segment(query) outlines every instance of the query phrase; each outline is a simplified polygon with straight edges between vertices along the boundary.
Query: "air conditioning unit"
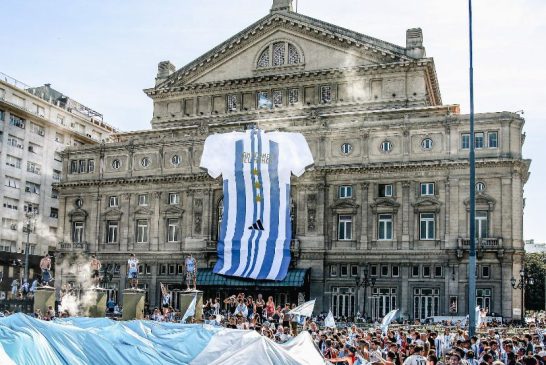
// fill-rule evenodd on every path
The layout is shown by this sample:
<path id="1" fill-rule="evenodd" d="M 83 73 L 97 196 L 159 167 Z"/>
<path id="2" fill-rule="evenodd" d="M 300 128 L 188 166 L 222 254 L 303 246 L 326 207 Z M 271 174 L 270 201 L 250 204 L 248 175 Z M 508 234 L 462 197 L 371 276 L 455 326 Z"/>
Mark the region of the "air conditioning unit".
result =
<path id="1" fill-rule="evenodd" d="M 28 149 L 29 152 L 34 152 L 33 146 L 29 146 Z"/>
<path id="2" fill-rule="evenodd" d="M 17 228 L 17 224 L 11 224 L 10 228 L 13 230 L 16 230 Z"/>

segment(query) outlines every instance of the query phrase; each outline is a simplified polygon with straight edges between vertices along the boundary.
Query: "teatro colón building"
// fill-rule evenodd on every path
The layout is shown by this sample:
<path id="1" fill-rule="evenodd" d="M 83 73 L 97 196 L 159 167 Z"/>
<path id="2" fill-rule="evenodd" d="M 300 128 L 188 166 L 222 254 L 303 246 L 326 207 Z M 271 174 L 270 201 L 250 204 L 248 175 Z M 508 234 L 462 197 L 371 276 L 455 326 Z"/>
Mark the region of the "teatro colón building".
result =
<path id="1" fill-rule="evenodd" d="M 509 278 L 518 276 L 523 258 L 522 222 L 524 205 L 523 188 L 529 176 L 530 161 L 522 158 L 524 120 L 517 114 L 501 110 L 476 115 L 475 141 L 469 135 L 469 115 L 461 114 L 459 105 L 443 102 L 434 61 L 426 52 L 421 28 L 407 29 L 405 45 L 397 45 L 295 12 L 291 0 L 274 0 L 267 15 L 181 68 L 168 61 L 159 62 L 155 84 L 144 90 L 154 106 L 149 129 L 115 134 L 111 143 L 66 148 L 63 154 L 56 267 L 57 285 L 76 281 L 82 265 L 70 265 L 95 253 L 103 264 L 103 284 L 117 302 L 127 284 L 126 267 L 130 252 L 139 258 L 139 286 L 146 290 L 149 307 L 160 305 L 160 282 L 173 291 L 185 289 L 183 258 L 190 252 L 198 263 L 197 287 L 208 297 L 224 297 L 241 292 L 274 297 L 277 304 L 294 303 L 316 298 L 316 312 L 332 310 L 335 316 L 365 315 L 375 320 L 397 307 L 404 318 L 415 319 L 445 315 L 465 315 L 469 245 L 469 191 L 476 188 L 477 266 L 476 303 L 501 316 L 518 319 L 521 315 L 520 293 L 512 289 Z M 283 281 L 250 280 L 213 274 L 223 210 L 222 178 L 213 179 L 199 166 L 205 139 L 210 135 L 259 127 L 265 131 L 302 132 L 310 148 L 315 163 L 300 177 L 292 176 L 290 197 L 292 234 L 290 267 Z M 476 186 L 469 186 L 469 144 L 476 144 Z"/>

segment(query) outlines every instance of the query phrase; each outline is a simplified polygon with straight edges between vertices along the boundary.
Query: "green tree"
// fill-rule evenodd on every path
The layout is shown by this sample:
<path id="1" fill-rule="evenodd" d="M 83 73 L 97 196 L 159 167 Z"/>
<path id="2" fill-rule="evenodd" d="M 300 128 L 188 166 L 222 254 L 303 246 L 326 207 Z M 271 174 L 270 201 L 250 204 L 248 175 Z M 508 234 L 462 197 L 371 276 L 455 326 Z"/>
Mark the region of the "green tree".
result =
<path id="1" fill-rule="evenodd" d="M 525 262 L 527 273 L 529 276 L 533 278 L 533 284 L 526 289 L 525 296 L 525 306 L 526 310 L 545 310 L 545 286 L 546 264 L 546 254 L 542 253 L 525 254 Z M 519 282 L 519 276 L 516 281 Z"/>

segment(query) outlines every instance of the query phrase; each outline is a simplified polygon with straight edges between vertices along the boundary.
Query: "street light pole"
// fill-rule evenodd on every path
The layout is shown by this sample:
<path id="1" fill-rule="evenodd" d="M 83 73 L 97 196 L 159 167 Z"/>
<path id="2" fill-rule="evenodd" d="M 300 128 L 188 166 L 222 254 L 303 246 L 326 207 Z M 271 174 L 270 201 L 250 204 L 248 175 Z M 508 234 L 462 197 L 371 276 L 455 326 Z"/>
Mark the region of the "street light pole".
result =
<path id="1" fill-rule="evenodd" d="M 366 321 L 366 303 L 367 287 L 369 286 L 373 288 L 374 287 L 376 282 L 376 278 L 371 278 L 371 280 L 368 276 L 368 269 L 364 267 L 363 276 L 361 280 L 359 280 L 358 276 L 356 279 L 356 284 L 357 290 L 360 286 L 364 288 L 364 294 L 363 307 L 364 305 L 363 316 Z"/>
<path id="2" fill-rule="evenodd" d="M 26 216 L 27 220 L 26 220 L 24 229 L 26 230 L 27 236 L 25 247 L 25 258 L 24 275 L 24 279 L 28 284 L 29 262 L 30 235 L 31 229 L 31 221 L 34 217 L 34 215 L 35 215 L 33 211 L 26 213 Z"/>
<path id="3" fill-rule="evenodd" d="M 520 272 L 519 271 L 520 277 L 519 283 L 513 276 L 510 281 L 513 289 L 517 290 L 517 289 L 521 290 L 521 319 L 523 324 L 525 324 L 525 310 L 524 293 L 525 289 L 526 289 L 534 284 L 534 278 L 532 277 L 526 272 L 525 267 L 521 267 Z"/>

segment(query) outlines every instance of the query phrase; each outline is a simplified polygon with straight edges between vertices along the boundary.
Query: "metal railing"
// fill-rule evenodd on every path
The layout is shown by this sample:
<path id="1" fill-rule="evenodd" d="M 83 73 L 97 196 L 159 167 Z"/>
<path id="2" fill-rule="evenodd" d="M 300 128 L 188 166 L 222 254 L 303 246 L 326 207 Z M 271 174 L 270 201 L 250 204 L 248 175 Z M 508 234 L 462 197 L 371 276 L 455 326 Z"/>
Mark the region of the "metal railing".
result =
<path id="1" fill-rule="evenodd" d="M 478 238 L 476 241 L 476 245 L 478 248 L 485 249 L 495 249 L 502 248 L 502 238 L 498 237 L 496 238 Z M 470 238 L 458 238 L 458 247 L 462 247 L 463 248 L 468 249 L 470 245 Z"/>

